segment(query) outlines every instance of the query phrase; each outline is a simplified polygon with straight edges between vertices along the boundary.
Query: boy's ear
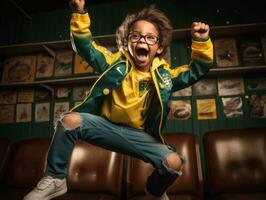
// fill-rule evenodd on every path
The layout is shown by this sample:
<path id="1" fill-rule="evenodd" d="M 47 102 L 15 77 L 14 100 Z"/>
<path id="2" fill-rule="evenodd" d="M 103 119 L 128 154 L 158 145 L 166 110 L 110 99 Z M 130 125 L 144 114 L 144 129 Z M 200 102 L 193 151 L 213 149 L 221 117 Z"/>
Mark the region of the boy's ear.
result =
<path id="1" fill-rule="evenodd" d="M 159 56 L 163 51 L 165 49 L 163 47 L 159 47 L 156 52 Z"/>

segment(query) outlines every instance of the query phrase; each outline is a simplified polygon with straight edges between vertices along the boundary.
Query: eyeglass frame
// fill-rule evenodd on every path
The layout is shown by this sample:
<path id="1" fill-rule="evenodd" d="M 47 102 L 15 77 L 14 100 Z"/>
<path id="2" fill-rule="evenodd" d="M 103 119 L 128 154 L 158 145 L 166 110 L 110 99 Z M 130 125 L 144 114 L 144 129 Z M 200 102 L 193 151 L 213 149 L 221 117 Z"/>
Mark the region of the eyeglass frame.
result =
<path id="1" fill-rule="evenodd" d="M 160 39 L 159 37 L 151 34 L 143 35 L 137 32 L 130 32 L 128 35 L 128 40 L 132 42 L 132 43 L 136 43 L 139 42 L 143 37 L 144 39 L 144 41 L 149 45 L 155 45 Z M 146 38 L 147 36 L 151 36 L 156 38 L 156 41 L 153 43 L 148 42 Z M 139 39 L 135 41 L 131 41 L 130 36 L 131 35 L 133 35 L 134 34 L 139 36 Z"/>

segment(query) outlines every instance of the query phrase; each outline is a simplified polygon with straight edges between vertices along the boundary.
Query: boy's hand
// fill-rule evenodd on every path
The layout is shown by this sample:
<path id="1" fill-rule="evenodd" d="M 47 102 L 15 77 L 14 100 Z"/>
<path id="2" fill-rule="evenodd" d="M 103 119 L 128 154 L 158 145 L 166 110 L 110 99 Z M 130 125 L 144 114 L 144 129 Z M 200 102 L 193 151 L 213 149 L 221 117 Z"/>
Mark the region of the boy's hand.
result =
<path id="1" fill-rule="evenodd" d="M 77 10 L 83 12 L 84 10 L 85 4 L 85 0 L 70 0 L 69 5 L 70 3 L 70 8 L 74 10 Z"/>
<path id="2" fill-rule="evenodd" d="M 210 31 L 209 25 L 201 22 L 193 22 L 191 26 L 191 35 L 193 39 L 198 40 L 203 40 L 208 38 L 209 36 L 209 29 Z"/>

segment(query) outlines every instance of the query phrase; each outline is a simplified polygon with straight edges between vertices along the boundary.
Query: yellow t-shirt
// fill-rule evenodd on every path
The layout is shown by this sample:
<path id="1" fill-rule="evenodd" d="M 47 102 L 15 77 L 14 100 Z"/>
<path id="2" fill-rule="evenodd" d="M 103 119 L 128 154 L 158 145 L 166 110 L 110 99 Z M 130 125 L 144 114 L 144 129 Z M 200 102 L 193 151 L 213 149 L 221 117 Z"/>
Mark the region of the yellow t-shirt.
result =
<path id="1" fill-rule="evenodd" d="M 129 126 L 135 128 L 144 130 L 144 123 L 146 119 L 146 115 L 150 99 L 152 87 L 152 81 L 150 72 L 144 72 L 140 71 L 134 67 L 127 76 L 119 87 L 112 91 L 112 93 L 104 100 L 102 110 L 102 115 L 111 121 L 117 123 Z"/>

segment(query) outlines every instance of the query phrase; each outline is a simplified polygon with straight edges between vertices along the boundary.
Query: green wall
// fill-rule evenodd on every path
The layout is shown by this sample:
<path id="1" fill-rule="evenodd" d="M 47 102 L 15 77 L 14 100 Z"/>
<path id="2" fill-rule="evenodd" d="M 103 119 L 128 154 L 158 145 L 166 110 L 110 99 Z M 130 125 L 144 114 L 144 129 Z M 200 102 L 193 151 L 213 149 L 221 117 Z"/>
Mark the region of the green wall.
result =
<path id="1" fill-rule="evenodd" d="M 241 15 L 230 8 L 226 11 L 222 9 L 218 11 L 216 6 L 211 6 L 206 3 L 195 3 L 191 4 L 187 1 L 182 3 L 176 0 L 152 1 L 133 0 L 129 1 L 117 2 L 111 4 L 87 5 L 92 21 L 92 32 L 94 36 L 109 34 L 113 34 L 127 13 L 131 13 L 143 7 L 155 3 L 156 7 L 164 11 L 171 20 L 175 29 L 184 28 L 189 28 L 192 21 L 203 21 L 212 26 L 225 25 L 229 23 L 234 24 L 262 22 L 266 22 L 266 17 L 260 13 L 256 13 L 256 16 L 251 14 L 250 17 Z M 6 25 L 6 31 L 0 33 L 1 38 L 0 41 L 1 44 L 11 44 L 50 41 L 69 39 L 69 10 L 60 10 L 43 13 L 32 14 L 32 21 L 24 20 L 19 16 L 6 16 L 2 17 L 1 24 Z M 249 127 L 266 127 L 266 119 L 249 118 L 247 114 L 248 107 L 244 94 L 242 98 L 244 105 L 244 116 L 239 118 L 231 119 L 225 118 L 222 113 L 222 104 L 219 96 L 212 96 L 216 99 L 217 107 L 217 112 L 218 118 L 215 120 L 206 120 L 198 121 L 196 111 L 196 96 L 186 98 L 191 100 L 192 104 L 192 119 L 184 121 L 168 121 L 165 128 L 165 132 L 191 132 L 198 135 L 201 147 L 203 137 L 205 132 L 214 130 L 238 128 Z M 53 133 L 53 123 L 44 122 L 40 123 L 0 124 L 0 136 L 7 137 L 14 141 L 25 138 L 40 137 L 50 137 Z M 171 46 L 172 64 L 175 66 L 187 63 L 189 58 L 190 53 L 187 49 L 187 42 L 191 39 L 188 37 L 181 41 L 174 41 Z M 19 18 L 21 23 L 14 23 Z M 203 149 L 201 148 L 201 153 L 203 158 Z M 51 99 L 51 105 L 55 102 Z M 31 115 L 34 116 L 34 108 Z"/>

